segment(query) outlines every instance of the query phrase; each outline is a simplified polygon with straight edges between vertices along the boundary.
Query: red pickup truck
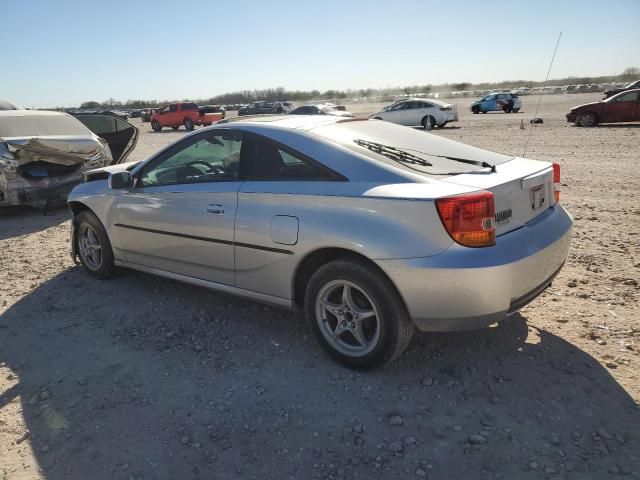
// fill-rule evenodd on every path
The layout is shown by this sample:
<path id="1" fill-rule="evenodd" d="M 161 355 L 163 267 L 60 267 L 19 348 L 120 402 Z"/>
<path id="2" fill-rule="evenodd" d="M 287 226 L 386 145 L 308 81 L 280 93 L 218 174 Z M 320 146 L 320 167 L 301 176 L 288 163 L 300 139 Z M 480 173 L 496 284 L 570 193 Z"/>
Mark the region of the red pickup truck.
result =
<path id="1" fill-rule="evenodd" d="M 163 127 L 168 126 L 176 130 L 182 125 L 189 131 L 194 129 L 194 125 L 200 125 L 207 126 L 222 119 L 223 117 L 222 113 L 203 113 L 195 103 L 186 102 L 182 103 L 176 103 L 170 104 L 156 111 L 151 117 L 151 126 L 154 131 L 160 131 Z"/>

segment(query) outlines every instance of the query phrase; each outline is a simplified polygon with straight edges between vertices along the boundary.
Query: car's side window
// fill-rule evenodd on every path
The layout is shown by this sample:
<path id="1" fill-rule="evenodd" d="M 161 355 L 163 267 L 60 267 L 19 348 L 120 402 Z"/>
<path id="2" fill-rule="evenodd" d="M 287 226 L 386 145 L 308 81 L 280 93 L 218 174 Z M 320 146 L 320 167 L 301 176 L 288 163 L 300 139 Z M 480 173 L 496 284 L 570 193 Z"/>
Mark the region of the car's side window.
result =
<path id="1" fill-rule="evenodd" d="M 169 112 L 173 112 L 177 111 L 177 105 L 174 104 L 169 106 Z"/>
<path id="2" fill-rule="evenodd" d="M 624 103 L 637 101 L 639 96 L 638 92 L 631 92 L 633 93 L 628 93 L 620 96 L 616 101 L 617 102 L 624 102 Z"/>
<path id="3" fill-rule="evenodd" d="M 162 154 L 143 169 L 137 187 L 146 187 L 221 181 L 232 181 L 238 179 L 240 155 L 242 144 L 242 134 L 232 131 L 212 131 L 188 137 Z"/>
<path id="4" fill-rule="evenodd" d="M 421 108 L 432 108 L 433 106 L 432 104 L 428 103 L 422 103 L 421 106 Z"/>
<path id="5" fill-rule="evenodd" d="M 299 153 L 266 138 L 255 135 L 248 135 L 244 138 L 242 157 L 242 177 L 248 180 L 336 180 L 338 176 L 325 167 Z"/>
<path id="6" fill-rule="evenodd" d="M 396 105 L 390 110 L 392 111 L 396 111 L 406 109 L 408 105 L 408 102 L 404 102 Z"/>

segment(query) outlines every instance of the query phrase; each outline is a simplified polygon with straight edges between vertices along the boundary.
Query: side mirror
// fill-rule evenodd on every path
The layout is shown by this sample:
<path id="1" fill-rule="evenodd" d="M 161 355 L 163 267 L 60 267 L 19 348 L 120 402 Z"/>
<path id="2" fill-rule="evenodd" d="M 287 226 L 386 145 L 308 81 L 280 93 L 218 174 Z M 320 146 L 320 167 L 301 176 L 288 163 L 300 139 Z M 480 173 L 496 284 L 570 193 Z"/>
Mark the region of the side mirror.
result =
<path id="1" fill-rule="evenodd" d="M 133 180 L 129 172 L 125 171 L 110 174 L 108 178 L 108 185 L 110 189 L 123 189 L 130 188 L 133 184 Z"/>

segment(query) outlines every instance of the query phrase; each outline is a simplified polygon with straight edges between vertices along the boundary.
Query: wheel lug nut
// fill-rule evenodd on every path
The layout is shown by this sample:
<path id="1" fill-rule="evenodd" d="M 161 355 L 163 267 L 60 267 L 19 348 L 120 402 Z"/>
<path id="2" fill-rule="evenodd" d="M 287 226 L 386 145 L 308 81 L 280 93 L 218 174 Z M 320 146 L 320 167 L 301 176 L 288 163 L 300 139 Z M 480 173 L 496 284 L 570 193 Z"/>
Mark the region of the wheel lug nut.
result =
<path id="1" fill-rule="evenodd" d="M 351 324 L 351 328 L 355 328 L 355 324 L 353 321 Z"/>

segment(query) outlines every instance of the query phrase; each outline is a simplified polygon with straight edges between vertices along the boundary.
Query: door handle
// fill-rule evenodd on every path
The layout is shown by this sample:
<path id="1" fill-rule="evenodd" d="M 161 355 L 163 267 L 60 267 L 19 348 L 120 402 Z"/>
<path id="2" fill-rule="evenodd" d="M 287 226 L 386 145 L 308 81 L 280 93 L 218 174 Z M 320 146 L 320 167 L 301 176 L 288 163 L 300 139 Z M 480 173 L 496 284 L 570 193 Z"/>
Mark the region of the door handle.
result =
<path id="1" fill-rule="evenodd" d="M 218 204 L 209 204 L 206 209 L 207 213 L 219 215 L 223 215 L 225 211 L 225 209 L 224 205 Z"/>

